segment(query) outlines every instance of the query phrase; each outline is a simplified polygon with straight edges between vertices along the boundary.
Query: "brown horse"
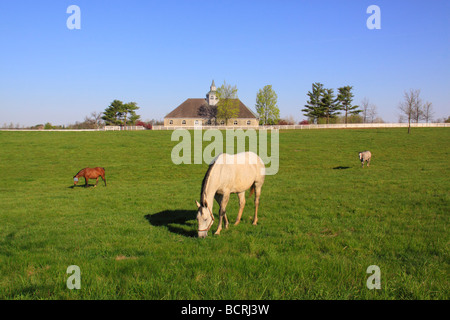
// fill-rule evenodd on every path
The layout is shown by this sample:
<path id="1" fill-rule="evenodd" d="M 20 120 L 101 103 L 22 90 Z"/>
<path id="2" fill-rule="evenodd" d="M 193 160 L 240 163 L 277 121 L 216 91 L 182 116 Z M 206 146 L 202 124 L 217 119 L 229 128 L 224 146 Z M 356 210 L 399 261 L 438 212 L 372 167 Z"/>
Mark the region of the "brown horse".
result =
<path id="1" fill-rule="evenodd" d="M 85 179 L 85 187 L 88 187 L 88 180 L 91 179 L 96 179 L 96 182 L 95 187 L 96 187 L 98 183 L 99 177 L 102 177 L 106 187 L 105 169 L 101 167 L 97 167 L 95 168 L 85 168 L 81 170 L 73 177 L 74 181 L 74 185 L 77 185 L 78 181 L 80 177 L 84 177 Z"/>

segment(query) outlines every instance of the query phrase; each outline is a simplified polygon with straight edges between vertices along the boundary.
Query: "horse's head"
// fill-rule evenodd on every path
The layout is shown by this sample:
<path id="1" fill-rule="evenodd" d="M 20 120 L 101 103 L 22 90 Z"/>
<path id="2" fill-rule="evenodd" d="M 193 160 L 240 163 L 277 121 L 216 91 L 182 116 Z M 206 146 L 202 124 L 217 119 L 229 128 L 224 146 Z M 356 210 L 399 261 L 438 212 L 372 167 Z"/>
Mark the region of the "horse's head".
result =
<path id="1" fill-rule="evenodd" d="M 204 238 L 206 237 L 209 230 L 214 222 L 214 217 L 212 213 L 207 204 L 205 205 L 207 206 L 203 206 L 197 201 L 196 200 L 196 204 L 198 208 L 197 218 L 198 222 L 198 237 L 200 238 Z"/>
<path id="2" fill-rule="evenodd" d="M 73 177 L 74 181 L 74 185 L 77 185 L 78 181 L 78 180 L 77 176 L 75 176 Z"/>
<path id="3" fill-rule="evenodd" d="M 359 159 L 362 160 L 362 152 L 359 152 Z"/>

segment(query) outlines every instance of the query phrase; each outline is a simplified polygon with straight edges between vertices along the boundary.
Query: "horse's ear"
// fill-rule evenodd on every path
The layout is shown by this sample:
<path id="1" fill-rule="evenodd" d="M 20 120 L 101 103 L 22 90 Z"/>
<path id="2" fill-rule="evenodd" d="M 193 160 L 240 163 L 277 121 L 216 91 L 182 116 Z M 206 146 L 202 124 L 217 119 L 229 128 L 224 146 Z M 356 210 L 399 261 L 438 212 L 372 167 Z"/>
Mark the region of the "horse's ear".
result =
<path id="1" fill-rule="evenodd" d="M 195 201 L 198 208 L 202 207 L 201 206 L 200 204 L 197 200 Z"/>

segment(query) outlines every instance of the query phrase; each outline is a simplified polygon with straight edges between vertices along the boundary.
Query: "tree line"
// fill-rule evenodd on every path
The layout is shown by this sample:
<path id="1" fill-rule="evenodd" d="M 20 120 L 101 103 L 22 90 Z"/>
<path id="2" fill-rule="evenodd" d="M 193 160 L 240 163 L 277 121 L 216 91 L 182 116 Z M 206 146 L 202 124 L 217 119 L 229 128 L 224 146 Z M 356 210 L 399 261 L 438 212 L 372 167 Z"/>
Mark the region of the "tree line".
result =
<path id="1" fill-rule="evenodd" d="M 307 93 L 309 99 L 303 109 L 301 110 L 308 120 L 300 122 L 301 124 L 330 123 L 342 122 L 347 123 L 383 121 L 377 117 L 376 106 L 370 103 L 366 98 L 362 101 L 361 106 L 353 105 L 353 101 L 354 95 L 352 86 L 344 86 L 337 89 L 337 95 L 335 95 L 334 90 L 329 88 L 325 88 L 323 84 L 317 82 L 312 84 L 312 90 Z M 237 87 L 229 85 L 225 83 L 217 89 L 217 94 L 219 101 L 216 106 L 204 105 L 198 110 L 198 115 L 206 120 L 210 124 L 228 123 L 229 119 L 237 117 L 239 112 L 239 103 L 237 95 Z M 294 124 L 294 119 L 280 119 L 280 110 L 278 106 L 278 97 L 271 84 L 267 85 L 257 91 L 256 98 L 255 109 L 261 125 Z"/>
<path id="2" fill-rule="evenodd" d="M 307 119 L 299 124 L 344 123 L 364 123 L 383 122 L 381 118 L 377 117 L 377 107 L 366 98 L 362 100 L 360 105 L 353 105 L 353 86 L 338 87 L 336 95 L 334 89 L 326 88 L 321 82 L 315 82 L 307 93 L 308 100 L 301 111 Z M 150 128 L 154 125 L 162 125 L 162 121 L 153 120 L 146 122 L 140 120 L 141 116 L 137 114 L 138 106 L 136 102 L 125 103 L 116 99 L 102 112 L 93 112 L 90 116 L 86 116 L 83 122 L 79 122 L 66 126 L 54 126 L 49 123 L 32 127 L 42 129 L 68 128 L 83 129 L 97 129 L 107 125 L 125 126 L 130 125 L 140 125 Z M 205 119 L 207 123 L 215 125 L 224 123 L 228 125 L 229 120 L 238 117 L 240 111 L 237 85 L 232 86 L 225 82 L 215 91 L 219 102 L 214 106 L 206 104 L 201 106 L 198 111 L 198 116 Z M 408 132 L 410 132 L 411 123 L 420 121 L 431 122 L 434 114 L 431 101 L 422 102 L 419 89 L 412 89 L 404 92 L 403 99 L 398 106 L 399 114 L 399 122 L 408 122 Z M 294 119 L 280 119 L 280 112 L 277 101 L 278 97 L 271 85 L 267 85 L 257 91 L 255 107 L 260 125 L 294 124 Z M 13 124 L 4 124 L 2 128 L 14 128 Z M 438 119 L 442 122 L 450 122 L 450 116 L 446 119 Z M 18 123 L 15 127 L 19 127 Z"/>
<path id="3" fill-rule="evenodd" d="M 345 123 L 348 123 L 349 117 L 355 116 L 361 113 L 362 111 L 358 105 L 353 105 L 353 99 L 354 95 L 352 92 L 353 86 L 344 86 L 337 89 L 338 91 L 337 95 L 335 95 L 334 90 L 330 88 L 325 88 L 322 83 L 317 82 L 312 84 L 312 90 L 307 93 L 309 100 L 302 110 L 303 114 L 307 117 L 310 123 L 319 123 L 324 120 L 328 125 L 332 119 L 335 119 L 343 110 Z"/>

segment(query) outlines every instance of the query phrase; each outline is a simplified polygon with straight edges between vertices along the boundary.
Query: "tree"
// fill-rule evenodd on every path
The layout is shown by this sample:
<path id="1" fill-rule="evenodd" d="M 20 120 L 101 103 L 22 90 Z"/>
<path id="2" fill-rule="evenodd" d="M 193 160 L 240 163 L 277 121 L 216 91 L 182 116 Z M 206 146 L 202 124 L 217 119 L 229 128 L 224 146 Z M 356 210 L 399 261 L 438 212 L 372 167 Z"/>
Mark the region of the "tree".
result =
<path id="1" fill-rule="evenodd" d="M 339 108 L 336 102 L 333 89 L 324 89 L 322 97 L 320 101 L 320 106 L 319 111 L 320 109 L 322 114 L 326 119 L 326 123 L 328 124 L 330 123 L 330 119 L 334 119 L 339 113 Z"/>
<path id="2" fill-rule="evenodd" d="M 140 116 L 136 114 L 136 110 L 139 109 L 136 102 L 130 102 L 125 104 L 119 100 L 114 100 L 107 109 L 106 108 L 101 119 L 103 119 L 107 125 L 122 125 L 133 124 L 140 119 Z"/>
<path id="3" fill-rule="evenodd" d="M 419 123 L 419 120 L 423 118 L 423 109 L 422 111 L 423 105 L 421 99 L 419 98 L 420 90 L 419 91 L 417 95 L 417 101 L 412 107 L 412 119 L 415 123 Z"/>
<path id="4" fill-rule="evenodd" d="M 306 105 L 304 106 L 305 108 L 301 110 L 308 119 L 310 123 L 316 123 L 319 118 L 323 116 L 320 110 L 321 104 L 321 100 L 324 90 L 323 84 L 317 82 L 312 84 L 312 91 L 309 91 L 307 94 L 309 98 Z"/>
<path id="5" fill-rule="evenodd" d="M 363 116 L 363 123 L 373 123 L 377 117 L 377 108 L 375 104 L 369 103 L 369 100 L 366 98 L 365 97 L 361 103 L 362 112 Z"/>
<path id="6" fill-rule="evenodd" d="M 428 123 L 433 120 L 432 119 L 434 114 L 434 112 L 432 107 L 432 103 L 427 101 L 423 106 L 422 112 L 422 116 L 423 120 L 425 120 L 427 124 Z"/>
<path id="7" fill-rule="evenodd" d="M 368 110 L 368 112 L 367 116 L 370 123 L 375 123 L 373 122 L 379 123 L 376 120 L 378 115 L 377 110 L 377 109 L 376 105 L 372 104 L 371 104 Z"/>
<path id="8" fill-rule="evenodd" d="M 376 120 L 377 114 L 376 105 L 370 103 L 369 100 L 365 97 L 361 102 L 361 109 L 363 121 L 363 123 L 372 123 Z"/>
<path id="9" fill-rule="evenodd" d="M 207 120 L 208 122 L 215 125 L 216 124 L 217 114 L 217 106 L 210 105 L 206 103 L 202 105 L 201 105 L 198 110 L 198 115 L 203 118 Z"/>
<path id="10" fill-rule="evenodd" d="M 420 90 L 418 89 L 410 89 L 409 91 L 405 91 L 404 94 L 404 99 L 399 105 L 399 109 L 401 112 L 401 117 L 405 117 L 407 119 L 408 123 L 408 135 L 410 132 L 411 122 L 414 118 L 418 109 L 419 110 L 422 103 L 420 97 Z"/>
<path id="11" fill-rule="evenodd" d="M 217 118 L 225 120 L 225 125 L 228 125 L 228 120 L 237 117 L 239 113 L 239 101 L 237 97 L 237 92 L 238 90 L 236 86 L 227 85 L 225 81 L 221 87 L 217 89 L 217 98 L 220 100 L 217 104 Z"/>
<path id="12" fill-rule="evenodd" d="M 106 125 L 118 125 L 122 124 L 121 117 L 121 115 L 123 111 L 123 102 L 119 100 L 114 100 L 110 105 L 103 113 L 102 119 L 105 121 Z"/>
<path id="13" fill-rule="evenodd" d="M 357 115 L 362 112 L 362 110 L 358 110 L 360 106 L 354 105 L 356 106 L 352 106 L 353 97 L 354 97 L 353 93 L 351 91 L 353 87 L 351 86 L 345 86 L 337 89 L 339 93 L 338 93 L 336 101 L 337 103 L 337 109 L 345 111 L 345 124 L 349 123 L 348 122 L 348 115 L 353 116 L 353 115 Z"/>
<path id="14" fill-rule="evenodd" d="M 277 123 L 280 117 L 280 111 L 277 105 L 277 95 L 273 89 L 272 90 L 272 85 L 267 85 L 263 87 L 265 88 L 259 90 L 257 94 L 256 101 L 256 110 L 259 116 L 260 120 L 260 124 L 266 125 L 267 124 L 273 124 Z"/>
<path id="15" fill-rule="evenodd" d="M 135 111 L 139 109 L 136 102 L 130 102 L 125 104 L 124 103 L 122 115 L 123 119 L 123 124 L 125 125 L 129 124 L 133 125 L 137 122 L 136 121 L 140 120 L 140 115 L 137 115 Z"/>
<path id="16" fill-rule="evenodd" d="M 92 112 L 90 118 L 94 124 L 96 128 L 97 129 L 98 129 L 103 125 L 102 116 L 102 112 Z"/>

